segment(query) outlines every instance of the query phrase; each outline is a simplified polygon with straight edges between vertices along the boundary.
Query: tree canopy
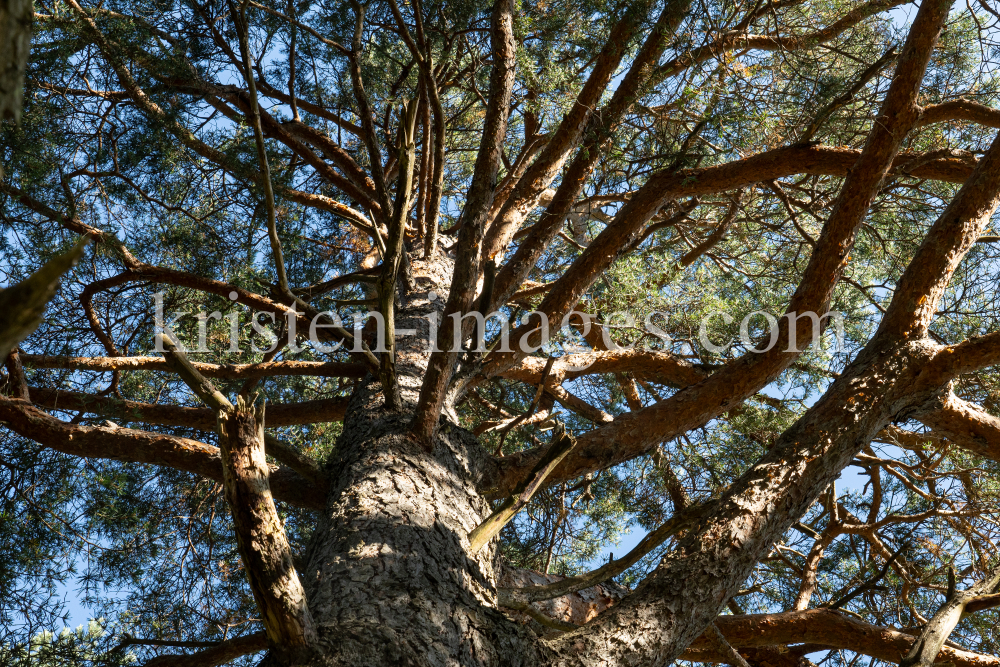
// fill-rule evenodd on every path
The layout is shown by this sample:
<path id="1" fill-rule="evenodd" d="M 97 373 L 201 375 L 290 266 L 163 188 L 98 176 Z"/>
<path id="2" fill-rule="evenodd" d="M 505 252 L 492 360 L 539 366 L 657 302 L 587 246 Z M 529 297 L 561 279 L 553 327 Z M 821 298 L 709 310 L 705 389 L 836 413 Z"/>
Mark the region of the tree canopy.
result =
<path id="1" fill-rule="evenodd" d="M 457 550 L 439 565 L 475 601 L 440 603 L 479 610 L 498 638 L 490 649 L 399 648 L 398 664 L 660 664 L 675 660 L 775 667 L 866 663 L 1000 665 L 997 521 L 1000 516 L 1000 238 L 991 225 L 1000 195 L 1000 96 L 997 3 L 887 0 L 537 0 L 203 1 L 35 0 L 21 115 L 2 122 L 0 303 L 22 333 L 8 340 L 0 408 L 0 650 L 4 664 L 76 665 L 271 664 L 379 664 L 392 641 L 347 628 L 333 572 L 389 598 L 397 589 L 388 548 L 332 566 L 372 545 L 362 521 L 436 524 Z M 60 636 L 69 595 L 99 620 Z M 357 601 L 358 628 L 386 621 Z M 497 316 L 475 327 L 469 313 L 507 317 L 511 350 Z M 374 510 L 371 498 L 392 498 L 404 509 Z"/>

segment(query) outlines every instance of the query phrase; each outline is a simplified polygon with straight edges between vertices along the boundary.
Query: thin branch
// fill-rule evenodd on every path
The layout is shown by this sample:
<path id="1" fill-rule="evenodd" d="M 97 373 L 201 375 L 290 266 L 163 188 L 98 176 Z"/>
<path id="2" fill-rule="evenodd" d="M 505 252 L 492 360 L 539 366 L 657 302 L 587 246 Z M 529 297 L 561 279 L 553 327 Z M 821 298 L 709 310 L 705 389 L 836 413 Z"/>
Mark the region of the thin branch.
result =
<path id="1" fill-rule="evenodd" d="M 485 114 L 483 132 L 462 217 L 464 222 L 459 234 L 455 264 L 443 320 L 439 328 L 437 350 L 431 353 L 410 432 L 426 447 L 431 443 L 460 351 L 451 349 L 457 319 L 470 310 L 483 269 L 483 241 L 496 187 L 496 176 L 500 165 L 515 77 L 515 61 L 516 47 L 513 29 L 514 4 L 512 0 L 497 0 L 491 15 L 490 42 L 493 58 L 490 79 L 489 97 Z"/>
<path id="2" fill-rule="evenodd" d="M 358 105 L 358 115 L 361 121 L 362 137 L 368 152 L 372 175 L 378 200 L 386 219 L 391 219 L 392 205 L 389 198 L 381 154 L 381 149 L 373 119 L 373 112 L 363 82 L 360 61 L 363 51 L 362 43 L 366 11 L 366 6 L 355 0 L 351 0 L 351 4 L 354 9 L 356 23 L 349 60 L 351 80 L 356 101 Z"/>
<path id="3" fill-rule="evenodd" d="M 714 641 L 721 654 L 727 658 L 727 663 L 735 667 L 751 667 L 746 659 L 735 650 L 729 643 L 719 629 L 717 625 L 713 622 L 708 627 L 704 634 Z"/>
<path id="4" fill-rule="evenodd" d="M 79 457 L 148 464 L 168 467 L 192 473 L 218 482 L 222 482 L 222 465 L 218 448 L 187 438 L 120 427 L 114 424 L 99 426 L 82 426 L 63 422 L 20 400 L 0 396 L 0 420 L 12 431 L 56 451 Z M 276 498 L 297 506 L 315 509 L 323 509 L 327 489 L 305 478 L 288 468 L 274 468 L 270 474 L 270 486 Z"/>
<path id="5" fill-rule="evenodd" d="M 708 252 L 724 239 L 726 234 L 732 226 L 735 220 L 742 200 L 743 190 L 739 190 L 734 197 L 726 213 L 711 234 L 702 242 L 693 248 L 678 261 L 678 267 L 687 268 L 699 258 Z"/>
<path id="6" fill-rule="evenodd" d="M 499 594 L 499 605 L 508 606 L 512 604 L 545 600 L 586 589 L 608 580 L 622 573 L 660 545 L 667 539 L 711 513 L 715 504 L 710 502 L 701 505 L 691 506 L 679 511 L 655 530 L 649 533 L 626 555 L 588 573 L 565 578 L 549 584 L 516 589 L 500 589 Z"/>
<path id="7" fill-rule="evenodd" d="M 268 233 L 272 251 L 272 257 L 279 285 L 283 293 L 289 293 L 289 286 L 280 239 L 277 232 L 275 201 L 263 132 L 253 65 L 248 42 L 248 27 L 245 4 L 241 6 L 238 12 L 232 0 L 228 0 L 231 17 L 235 25 L 243 63 L 243 73 L 249 89 L 250 105 L 250 120 L 254 133 L 262 184 L 264 188 Z"/>
<path id="8" fill-rule="evenodd" d="M 164 357 L 168 365 L 175 371 L 194 393 L 214 411 L 218 413 L 220 428 L 223 420 L 236 409 L 226 396 L 216 389 L 213 383 L 200 373 L 174 341 L 166 334 L 157 334 L 157 344 L 164 348 Z M 264 434 L 262 421 L 261 429 L 263 441 L 268 453 L 309 479 L 316 481 L 323 479 L 323 474 L 318 464 L 300 453 L 293 447 L 270 435 Z"/>
<path id="9" fill-rule="evenodd" d="M 800 137 L 799 142 L 809 142 L 817 131 L 830 117 L 835 112 L 853 100 L 856 95 L 888 65 L 894 61 L 898 55 L 894 44 L 879 59 L 863 71 L 856 82 L 846 91 L 835 98 L 818 112 L 809 126 L 805 129 Z"/>
<path id="10" fill-rule="evenodd" d="M 297 20 L 291 15 L 291 11 L 287 15 L 265 5 L 250 0 L 249 5 L 278 17 L 284 20 L 296 28 L 306 31 L 320 42 L 337 50 L 340 55 L 349 56 L 350 52 L 347 48 L 335 41 L 325 37 L 313 28 Z"/>
<path id="11" fill-rule="evenodd" d="M 398 139 L 398 152 L 399 172 L 395 204 L 382 264 L 382 270 L 377 283 L 379 307 L 384 319 L 387 351 L 382 353 L 379 376 L 387 406 L 395 411 L 401 409 L 402 403 L 395 368 L 395 304 L 397 297 L 397 282 L 400 276 L 400 271 L 406 261 L 404 250 L 405 230 L 413 179 L 415 151 L 415 129 L 417 106 L 416 99 L 403 102 Z"/>
<path id="12" fill-rule="evenodd" d="M 29 388 L 33 403 L 51 410 L 92 413 L 112 418 L 155 425 L 182 426 L 212 432 L 216 431 L 216 411 L 212 409 L 172 405 L 152 404 L 118 399 L 73 391 L 34 386 Z M 269 406 L 269 428 L 318 423 L 338 422 L 344 419 L 348 398 L 336 397 L 291 403 L 276 403 Z"/>
<path id="13" fill-rule="evenodd" d="M 359 378 L 366 374 L 367 368 L 364 364 L 348 362 L 323 362 L 283 360 L 249 364 L 216 364 L 191 362 L 192 367 L 204 376 L 230 380 L 259 378 L 277 376 L 303 376 Z M 82 370 L 99 372 L 106 371 L 125 371 L 136 370 L 171 371 L 170 367 L 165 359 L 158 357 L 77 357 L 53 355 L 20 354 L 20 360 L 26 366 L 36 368 Z"/>

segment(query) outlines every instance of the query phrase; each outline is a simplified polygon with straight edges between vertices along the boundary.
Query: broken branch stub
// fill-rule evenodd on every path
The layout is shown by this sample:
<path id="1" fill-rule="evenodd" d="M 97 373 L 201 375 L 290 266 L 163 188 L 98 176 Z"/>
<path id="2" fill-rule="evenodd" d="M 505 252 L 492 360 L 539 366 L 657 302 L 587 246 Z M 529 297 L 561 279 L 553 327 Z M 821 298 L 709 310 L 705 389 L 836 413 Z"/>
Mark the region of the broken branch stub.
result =
<path id="1" fill-rule="evenodd" d="M 76 264 L 89 241 L 89 237 L 85 237 L 71 250 L 55 257 L 47 262 L 36 272 L 23 281 L 0 292 L 0 312 L 5 313 L 5 319 L 0 325 L 0 360 L 6 359 L 12 350 L 41 324 L 46 305 L 54 296 L 58 287 L 60 277 Z"/>
<path id="2" fill-rule="evenodd" d="M 269 472 L 264 451 L 264 404 L 247 402 L 240 396 L 232 411 L 219 411 L 218 422 L 225 494 L 232 515 L 239 548 L 254 597 L 257 603 L 270 645 L 288 650 L 305 647 L 314 641 L 315 631 L 303 588 L 293 564 L 291 551 L 269 487 Z"/>
<path id="3" fill-rule="evenodd" d="M 559 425 L 554 433 L 549 449 L 528 476 L 514 489 L 514 493 L 505 500 L 495 512 L 469 533 L 469 553 L 478 553 L 531 499 L 536 492 L 543 487 L 545 479 L 576 445 L 576 440 Z"/>

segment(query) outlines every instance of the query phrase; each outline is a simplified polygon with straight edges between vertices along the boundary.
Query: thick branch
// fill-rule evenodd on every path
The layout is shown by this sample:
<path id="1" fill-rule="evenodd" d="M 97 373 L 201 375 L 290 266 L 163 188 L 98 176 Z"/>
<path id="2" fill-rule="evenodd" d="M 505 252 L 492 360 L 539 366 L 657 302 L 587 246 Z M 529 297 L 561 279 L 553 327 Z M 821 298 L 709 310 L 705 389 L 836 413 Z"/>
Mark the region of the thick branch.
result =
<path id="1" fill-rule="evenodd" d="M 292 651 L 303 648 L 315 641 L 315 630 L 302 585 L 295 570 L 290 547 L 272 498 L 269 483 L 270 472 L 265 460 L 264 445 L 264 406 L 247 404 L 241 396 L 233 410 L 219 412 L 220 445 L 226 499 L 230 508 L 243 563 L 264 624 L 269 644 L 280 651 Z"/>
<path id="2" fill-rule="evenodd" d="M 490 30 L 493 61 L 483 133 L 463 214 L 450 290 L 438 336 L 438 351 L 433 352 L 429 360 L 411 430 L 426 447 L 431 443 L 458 355 L 458 350 L 451 350 L 455 321 L 451 315 L 462 315 L 470 310 L 483 267 L 482 245 L 496 187 L 496 178 L 501 159 L 515 77 L 515 59 L 516 47 L 513 31 L 513 16 L 514 4 L 512 0 L 497 0 L 492 13 Z"/>
<path id="3" fill-rule="evenodd" d="M 734 667 L 751 667 L 746 659 L 734 649 L 732 645 L 728 642 L 715 623 L 709 625 L 705 633 L 715 644 L 715 649 L 725 658 L 724 662 Z"/>
<path id="4" fill-rule="evenodd" d="M 582 137 L 582 145 L 563 176 L 560 185 L 538 223 L 531 228 L 527 238 L 522 241 L 513 257 L 508 260 L 497 279 L 498 301 L 504 302 L 526 278 L 547 246 L 552 242 L 582 191 L 586 181 L 597 164 L 613 133 L 628 111 L 648 92 L 650 77 L 660 57 L 672 39 L 691 6 L 691 0 L 669 0 L 664 7 L 641 48 L 607 104 L 589 118 Z M 486 255 L 492 257 L 506 247 L 529 209 L 522 202 L 520 211 L 505 207 L 504 213 L 496 219 L 486 240 Z"/>
<path id="5" fill-rule="evenodd" d="M 860 157 L 850 170 L 799 285 L 786 312 L 823 314 L 850 255 L 856 232 L 894 160 L 899 147 L 920 114 L 914 102 L 932 50 L 947 13 L 946 0 L 926 0 L 922 10 L 923 23 L 914 23 L 898 62 L 895 76 Z M 747 354 L 701 382 L 643 410 L 627 413 L 611 424 L 583 435 L 573 455 L 567 458 L 549 481 L 564 481 L 593 470 L 627 460 L 740 404 L 787 368 L 819 332 L 814 330 L 814 324 L 808 317 L 796 321 L 795 340 L 790 340 L 789 318 L 780 319 L 777 343 L 767 353 Z M 587 288 L 611 263 L 661 204 L 653 177 L 641 188 L 555 284 L 537 309 L 556 322 L 577 303 Z M 489 376 L 509 368 L 523 353 L 494 353 L 483 375 Z M 717 175 L 731 182 L 740 170 L 727 165 L 718 168 Z M 516 343 L 531 327 L 517 328 L 510 336 Z M 780 151 L 811 153 L 810 147 L 791 147 Z M 526 463 L 539 455 L 535 450 L 521 455 Z M 671 180 L 679 174 L 662 172 L 664 180 Z M 502 480 L 498 486 L 502 489 L 510 481 Z M 943 6 L 928 8 L 931 1 Z"/>
<path id="6" fill-rule="evenodd" d="M 896 287 L 892 303 L 880 322 L 879 331 L 899 336 L 923 336 L 937 311 L 938 305 L 958 265 L 989 223 L 1000 199 L 1000 135 L 996 136 L 988 151 L 978 164 L 974 172 L 931 227 Z"/>
<path id="7" fill-rule="evenodd" d="M 96 427 L 75 425 L 63 422 L 20 400 L 0 397 L 0 421 L 14 432 L 53 450 L 79 457 L 105 459 L 170 467 L 222 482 L 222 465 L 218 448 L 190 439 L 109 425 Z M 325 504 L 326 489 L 288 469 L 282 468 L 273 470 L 270 476 L 271 487 L 275 497 L 291 504 L 312 509 L 321 509 Z"/>
<path id="8" fill-rule="evenodd" d="M 556 431 L 546 456 L 540 461 L 536 467 L 514 490 L 511 496 L 505 499 L 491 515 L 469 533 L 469 553 L 476 554 L 497 535 L 531 499 L 536 492 L 541 489 L 547 476 L 572 449 L 576 441 L 561 428 Z"/>
<path id="9" fill-rule="evenodd" d="M 167 363 L 199 398 L 208 405 L 211 410 L 221 416 L 231 414 L 235 408 L 228 398 L 217 389 L 212 382 L 202 375 L 188 359 L 184 353 L 170 337 L 164 334 L 157 334 L 157 342 L 165 348 L 164 357 Z M 323 480 L 323 476 L 317 464 L 288 444 L 266 434 L 263 438 L 267 446 L 267 453 L 289 466 L 304 476 L 315 481 Z"/>
<path id="10" fill-rule="evenodd" d="M 216 389 L 214 385 L 197 370 L 174 340 L 170 336 L 163 334 L 157 334 L 157 343 L 164 348 L 164 358 L 167 364 L 202 401 L 214 411 L 221 411 L 230 412 L 234 409 L 228 398 Z"/>
<path id="11" fill-rule="evenodd" d="M 938 435 L 943 435 L 960 447 L 985 458 L 1000 461 L 1000 419 L 991 415 L 979 406 L 959 398 L 949 390 L 915 416 L 920 422 L 929 427 Z"/>
<path id="12" fill-rule="evenodd" d="M 822 647 L 849 650 L 890 663 L 898 663 L 916 641 L 915 637 L 893 629 L 875 626 L 838 611 L 823 609 L 792 611 L 779 613 L 733 616 L 726 615 L 717 617 L 715 623 L 731 645 L 738 649 L 808 643 L 818 650 Z M 936 658 L 940 662 L 951 662 L 957 667 L 1000 667 L 1000 658 L 944 646 Z M 689 648 L 681 655 L 679 659 L 699 661 L 717 661 L 707 657 L 713 650 L 711 639 L 703 635 L 693 641 Z"/>
<path id="13" fill-rule="evenodd" d="M 145 663 L 144 667 L 216 667 L 230 662 L 241 656 L 267 650 L 267 637 L 265 633 L 260 632 L 224 641 L 197 653 L 184 655 L 169 655 L 159 656 Z"/>
<path id="14" fill-rule="evenodd" d="M 935 105 L 931 105 L 923 108 L 917 123 L 918 127 L 937 123 L 953 121 L 965 121 L 989 127 L 1000 128 L 1000 110 L 965 99 L 958 99 Z"/>
<path id="15" fill-rule="evenodd" d="M 995 593 L 1000 580 L 1000 568 L 996 568 L 991 575 L 973 585 L 970 589 L 963 591 L 954 591 L 955 575 L 953 568 L 949 570 L 949 593 L 946 600 L 925 627 L 909 652 L 900 662 L 900 667 L 931 667 L 957 624 L 965 612 L 968 603 L 981 596 Z"/>
<path id="16" fill-rule="evenodd" d="M 73 412 L 86 412 L 126 421 L 150 424 L 188 427 L 211 432 L 215 431 L 215 411 L 211 409 L 171 405 L 158 405 L 98 396 L 80 392 L 39 387 L 30 387 L 33 402 L 48 409 Z M 277 428 L 289 426 L 343 421 L 348 400 L 346 396 L 293 403 L 281 403 L 271 404 L 268 409 L 268 428 Z"/>

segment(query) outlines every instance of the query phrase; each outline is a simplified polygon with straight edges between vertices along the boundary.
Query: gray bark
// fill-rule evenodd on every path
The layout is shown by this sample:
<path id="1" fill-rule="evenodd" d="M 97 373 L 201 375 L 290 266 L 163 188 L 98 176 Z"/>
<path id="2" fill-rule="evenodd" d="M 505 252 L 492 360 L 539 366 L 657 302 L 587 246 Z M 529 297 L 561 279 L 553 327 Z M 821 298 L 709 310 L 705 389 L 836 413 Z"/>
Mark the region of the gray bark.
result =
<path id="1" fill-rule="evenodd" d="M 492 471 L 490 458 L 472 435 L 455 425 L 452 412 L 446 409 L 431 452 L 410 436 L 408 429 L 426 359 L 427 316 L 443 304 L 426 299 L 429 288 L 443 294 L 442 283 L 450 273 L 446 257 L 429 262 L 414 261 L 415 279 L 420 289 L 402 297 L 396 328 L 416 332 L 399 340 L 397 359 L 402 406 L 397 412 L 386 407 L 378 381 L 370 376 L 356 385 L 335 454 L 327 464 L 331 492 L 306 556 L 302 578 L 318 637 L 316 665 L 644 665 L 669 663 L 711 624 L 731 594 L 738 590 L 754 566 L 860 450 L 891 419 L 933 398 L 941 383 L 929 383 L 921 394 L 920 370 L 938 347 L 925 341 L 870 345 L 825 395 L 709 512 L 637 590 L 578 630 L 541 638 L 497 609 L 497 587 L 500 569 L 493 543 L 473 555 L 467 535 L 491 513 L 480 479 Z"/>
<path id="2" fill-rule="evenodd" d="M 370 377 L 359 382 L 350 401 L 336 452 L 327 465 L 332 488 L 306 557 L 303 581 L 319 637 L 315 665 L 533 665 L 542 661 L 534 634 L 496 609 L 497 561 L 493 544 L 474 555 L 468 554 L 468 534 L 492 511 L 475 486 L 487 455 L 473 436 L 444 418 L 430 453 L 408 435 L 422 372 L 426 365 L 427 315 L 442 304 L 427 301 L 428 289 L 446 294 L 444 279 L 450 272 L 447 259 L 438 257 L 428 261 L 414 260 L 414 273 L 421 290 L 404 296 L 397 314 L 397 332 L 413 328 L 417 335 L 398 338 L 397 362 L 402 408 L 396 412 L 386 407 L 378 381 Z"/>
<path id="3" fill-rule="evenodd" d="M 540 662 L 533 635 L 495 609 L 497 566 L 492 545 L 474 556 L 467 554 L 467 535 L 489 512 L 489 507 L 476 490 L 477 462 L 484 455 L 475 439 L 461 429 L 442 427 L 430 453 L 408 436 L 409 413 L 386 411 L 378 383 L 367 379 L 355 391 L 337 453 L 329 468 L 334 477 L 330 499 L 311 543 L 303 578 L 317 628 L 321 655 L 316 665 L 526 665 Z"/>
<path id="4" fill-rule="evenodd" d="M 410 436 L 409 425 L 427 360 L 428 316 L 443 304 L 428 301 L 428 289 L 443 294 L 450 267 L 446 257 L 414 262 L 415 291 L 401 296 L 396 331 L 414 331 L 398 339 L 397 364 L 402 409 L 387 408 L 378 382 L 370 376 L 356 384 L 335 455 L 329 460 L 330 493 L 306 557 L 302 578 L 318 637 L 313 665 L 663 665 L 677 658 L 712 622 L 757 564 L 877 432 L 894 419 L 911 417 L 935 400 L 946 378 L 927 369 L 941 348 L 921 336 L 906 341 L 885 333 L 876 337 L 809 411 L 691 527 L 676 548 L 633 593 L 580 628 L 554 637 L 539 637 L 497 610 L 498 565 L 493 543 L 473 554 L 467 536 L 492 510 L 483 496 L 495 464 L 473 436 L 455 425 L 454 412 L 446 409 L 430 452 Z"/>
<path id="5" fill-rule="evenodd" d="M 497 665 L 552 664 L 569 665 L 666 664 L 679 655 L 713 620 L 759 560 L 885 424 L 934 399 L 941 382 L 921 372 L 939 348 L 929 341 L 873 341 L 819 402 L 785 433 L 769 454 L 740 479 L 635 592 L 579 629 L 552 638 L 540 638 L 496 609 L 498 565 L 493 544 L 472 555 L 467 535 L 491 512 L 478 487 L 481 476 L 489 471 L 489 458 L 474 437 L 444 417 L 431 452 L 409 437 L 407 428 L 426 354 L 417 352 L 426 338 L 426 291 L 403 297 L 399 329 L 416 329 L 416 335 L 400 344 L 402 410 L 387 410 L 377 381 L 368 377 L 355 388 L 336 455 L 328 464 L 332 491 L 308 552 L 303 579 L 319 638 L 317 665 Z M 421 266 L 416 278 L 425 288 L 432 285 Z"/>

